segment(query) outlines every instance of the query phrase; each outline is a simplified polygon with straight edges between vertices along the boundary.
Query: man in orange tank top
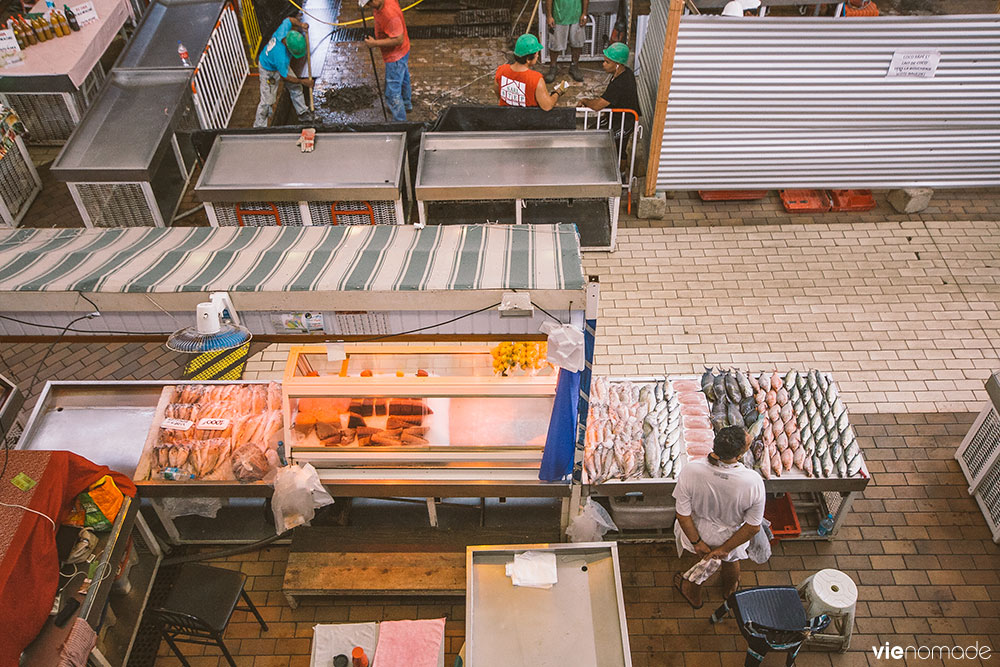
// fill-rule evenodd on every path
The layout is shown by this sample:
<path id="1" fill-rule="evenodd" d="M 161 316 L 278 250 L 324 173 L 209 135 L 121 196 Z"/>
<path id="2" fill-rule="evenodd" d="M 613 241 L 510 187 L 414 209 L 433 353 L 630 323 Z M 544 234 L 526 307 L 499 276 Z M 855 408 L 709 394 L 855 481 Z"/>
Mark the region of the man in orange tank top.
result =
<path id="1" fill-rule="evenodd" d="M 514 47 L 515 63 L 500 65 L 495 74 L 495 86 L 500 106 L 537 107 L 547 111 L 554 107 L 560 94 L 560 86 L 564 91 L 567 85 L 564 81 L 550 94 L 547 89 L 542 74 L 531 69 L 531 66 L 538 62 L 538 53 L 543 49 L 536 36 L 529 34 L 523 34 L 517 40 Z"/>
<path id="2" fill-rule="evenodd" d="M 879 11 L 875 3 L 870 0 L 847 0 L 844 4 L 843 16 L 848 17 L 872 17 L 879 16 Z"/>

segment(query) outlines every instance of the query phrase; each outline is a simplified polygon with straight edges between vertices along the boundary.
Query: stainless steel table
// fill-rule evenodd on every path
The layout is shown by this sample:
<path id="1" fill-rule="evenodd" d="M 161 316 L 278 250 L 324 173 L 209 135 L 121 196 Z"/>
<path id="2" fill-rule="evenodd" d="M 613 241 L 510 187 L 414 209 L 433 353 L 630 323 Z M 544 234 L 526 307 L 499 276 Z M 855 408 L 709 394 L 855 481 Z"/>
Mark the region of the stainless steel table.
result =
<path id="1" fill-rule="evenodd" d="M 288 225 L 347 224 L 364 219 L 376 223 L 402 224 L 405 220 L 402 200 L 403 184 L 410 186 L 405 133 L 317 133 L 313 152 L 303 153 L 296 144 L 299 134 L 292 132 L 273 134 L 220 134 L 213 145 L 195 188 L 196 195 L 205 202 L 210 222 L 215 226 L 278 224 Z M 357 214 L 367 206 L 372 210 L 370 215 Z"/>
<path id="2" fill-rule="evenodd" d="M 222 0 L 156 0 L 147 10 L 138 28 L 115 64 L 115 69 L 185 69 L 178 55 L 177 42 L 181 41 L 189 51 L 191 63 L 195 63 L 207 45 L 223 6 Z"/>
<path id="3" fill-rule="evenodd" d="M 613 249 L 617 230 L 618 206 L 622 187 L 616 151 L 610 131 L 577 131 L 425 133 L 422 137 L 415 189 L 420 225 L 442 221 L 428 219 L 427 202 L 491 200 L 513 203 L 514 223 L 532 222 L 533 212 L 539 217 L 550 216 L 543 222 L 552 223 L 551 215 L 564 215 L 567 219 L 559 221 L 578 223 L 584 247 Z M 599 200 L 608 207 L 606 220 L 593 223 L 606 225 L 598 243 L 587 243 L 587 232 L 582 221 L 573 219 L 576 213 L 568 208 L 577 200 Z M 560 208 L 532 209 L 528 203 L 534 200 L 570 200 Z"/>
<path id="4" fill-rule="evenodd" d="M 467 548 L 466 645 L 468 664 L 474 667 L 553 667 L 567 665 L 578 667 L 631 667 L 631 658 L 619 564 L 617 544 L 613 542 L 596 543 L 479 546 Z M 549 590 L 514 586 L 505 572 L 505 566 L 513 561 L 515 555 L 527 551 L 555 553 L 558 581 Z"/>
<path id="5" fill-rule="evenodd" d="M 69 141 L 54 162 L 51 171 L 58 180 L 65 180 L 87 227 L 165 226 L 172 218 L 195 163 L 194 150 L 184 133 L 196 127 L 190 93 L 191 71 L 181 70 L 113 70 L 98 100 L 92 105 Z"/>

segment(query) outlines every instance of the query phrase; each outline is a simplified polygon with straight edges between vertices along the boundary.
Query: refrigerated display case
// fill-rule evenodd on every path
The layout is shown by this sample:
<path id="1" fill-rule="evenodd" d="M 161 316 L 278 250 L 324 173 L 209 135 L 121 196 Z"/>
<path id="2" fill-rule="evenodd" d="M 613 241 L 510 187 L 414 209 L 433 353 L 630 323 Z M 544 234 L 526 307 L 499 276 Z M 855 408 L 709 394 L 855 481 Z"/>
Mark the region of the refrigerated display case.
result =
<path id="1" fill-rule="evenodd" d="M 561 495 L 569 485 L 540 483 L 538 473 L 556 390 L 556 370 L 544 363 L 527 371 L 518 369 L 503 376 L 494 373 L 490 343 L 382 345 L 356 344 L 329 351 L 325 345 L 292 347 L 283 377 L 285 438 L 295 462 L 316 466 L 325 485 L 353 495 L 474 495 Z"/>

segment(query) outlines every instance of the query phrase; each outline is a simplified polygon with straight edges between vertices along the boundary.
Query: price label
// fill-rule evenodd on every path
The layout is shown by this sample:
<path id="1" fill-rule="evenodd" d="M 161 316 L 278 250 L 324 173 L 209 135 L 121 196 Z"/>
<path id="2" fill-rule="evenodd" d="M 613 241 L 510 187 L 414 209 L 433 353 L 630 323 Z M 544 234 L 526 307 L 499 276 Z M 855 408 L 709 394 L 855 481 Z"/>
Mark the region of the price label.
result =
<path id="1" fill-rule="evenodd" d="M 88 1 L 78 5 L 71 7 L 72 12 L 76 15 L 77 21 L 80 26 L 82 26 L 98 20 L 98 15 L 92 1 Z"/>
<path id="2" fill-rule="evenodd" d="M 160 425 L 161 429 L 183 431 L 187 431 L 193 426 L 194 422 L 190 420 L 179 419 L 175 418 L 165 418 Z"/>
<path id="3" fill-rule="evenodd" d="M 209 430 L 222 431 L 228 428 L 230 424 L 230 420 L 226 418 L 204 418 L 199 420 L 197 428 L 200 430 Z"/>
<path id="4" fill-rule="evenodd" d="M 9 29 L 0 30 L 0 51 L 5 52 L 19 52 L 20 48 L 18 44 L 13 31 Z"/>

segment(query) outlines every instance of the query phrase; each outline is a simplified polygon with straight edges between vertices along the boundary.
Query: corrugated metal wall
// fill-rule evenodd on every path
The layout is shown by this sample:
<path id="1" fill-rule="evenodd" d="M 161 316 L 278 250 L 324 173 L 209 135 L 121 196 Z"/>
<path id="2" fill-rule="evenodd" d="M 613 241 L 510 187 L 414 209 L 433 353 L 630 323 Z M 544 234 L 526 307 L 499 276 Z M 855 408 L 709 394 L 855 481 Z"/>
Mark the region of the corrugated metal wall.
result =
<path id="1" fill-rule="evenodd" d="M 637 86 L 640 100 L 641 120 L 643 127 L 643 137 L 651 137 L 650 124 L 653 117 L 665 37 L 667 12 L 669 0 L 652 0 L 649 17 L 643 34 L 641 48 L 636 57 Z"/>
<path id="2" fill-rule="evenodd" d="M 1000 185 L 1000 16 L 884 17 L 877 19 L 774 18 L 727 19 L 716 16 L 684 16 L 680 28 L 657 179 L 658 190 L 814 187 L 955 187 Z M 654 66 L 651 48 L 662 48 L 667 2 L 654 0 L 640 78 L 643 117 L 652 118 L 659 62 Z M 938 49 L 942 55 L 935 77 L 928 79 L 885 78 L 896 49 Z"/>

